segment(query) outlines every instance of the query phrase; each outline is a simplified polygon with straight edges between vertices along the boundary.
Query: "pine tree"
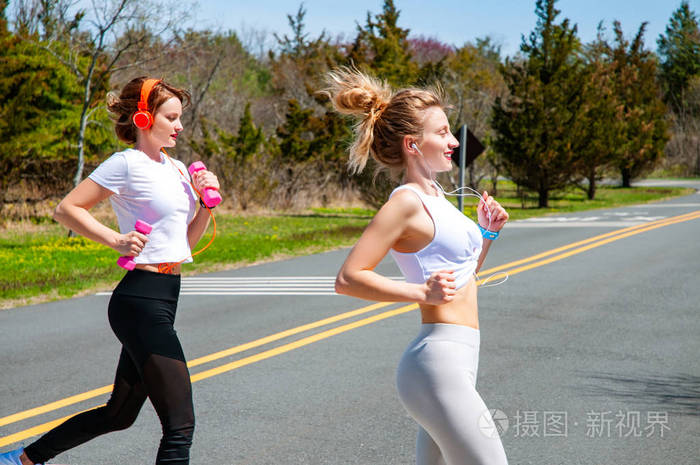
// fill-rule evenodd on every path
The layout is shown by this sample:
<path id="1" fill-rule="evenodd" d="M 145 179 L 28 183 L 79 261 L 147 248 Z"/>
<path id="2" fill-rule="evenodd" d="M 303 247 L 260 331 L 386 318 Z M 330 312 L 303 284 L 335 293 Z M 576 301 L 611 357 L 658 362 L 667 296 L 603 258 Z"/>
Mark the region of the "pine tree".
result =
<path id="1" fill-rule="evenodd" d="M 660 76 L 663 87 L 665 100 L 677 113 L 685 108 L 685 100 L 684 95 L 691 80 L 695 77 L 700 76 L 700 31 L 696 15 L 690 9 L 687 1 L 683 1 L 680 6 L 672 15 L 666 30 L 666 35 L 660 35 L 657 41 L 658 49 L 658 54 L 661 58 L 660 69 Z"/>
<path id="2" fill-rule="evenodd" d="M 302 108 L 298 101 L 293 99 L 288 101 L 288 106 L 284 123 L 277 129 L 276 134 L 280 151 L 280 157 L 283 162 L 301 162 L 309 159 L 309 148 L 311 144 L 312 135 L 309 129 L 309 120 L 313 114 L 313 110 Z"/>
<path id="3" fill-rule="evenodd" d="M 358 25 L 358 34 L 348 56 L 350 62 L 356 66 L 366 65 L 372 73 L 395 86 L 407 86 L 415 83 L 419 75 L 419 67 L 412 59 L 408 38 L 409 30 L 398 26 L 398 19 L 401 13 L 395 6 L 393 0 L 385 0 L 383 5 L 382 12 L 373 19 L 372 15 L 368 12 L 364 29 Z"/>
<path id="4" fill-rule="evenodd" d="M 299 102 L 303 106 L 315 107 L 315 93 L 321 87 L 324 72 L 342 61 L 338 48 L 331 45 L 325 31 L 313 39 L 309 39 L 304 20 L 306 11 L 301 3 L 296 14 L 287 16 L 292 35 L 274 35 L 279 47 L 279 53 L 269 52 L 270 63 L 273 73 L 273 86 L 279 95 L 286 101 L 293 99 Z"/>
<path id="5" fill-rule="evenodd" d="M 74 142 L 78 135 L 82 94 L 80 86 L 66 67 L 42 47 L 43 43 L 37 35 L 31 41 L 22 39 L 7 29 L 3 9 L 0 24 L 0 172 L 2 197 L 7 194 L 10 184 L 23 179 L 32 184 L 41 185 L 45 195 L 65 190 L 70 160 L 74 157 Z M 95 114 L 98 123 L 86 129 L 86 146 L 92 157 L 100 154 L 112 137 L 105 111 Z"/>
<path id="6" fill-rule="evenodd" d="M 615 44 L 610 52 L 612 59 L 612 69 L 615 85 L 615 92 L 620 100 L 621 110 L 618 114 L 621 129 L 619 143 L 615 144 L 617 164 L 621 175 L 623 187 L 630 187 L 632 179 L 654 168 L 663 155 L 663 150 L 669 137 L 666 119 L 666 109 L 660 97 L 660 89 L 656 78 L 657 64 L 654 54 L 650 50 L 645 50 L 643 38 L 647 23 L 642 24 L 631 42 L 625 40 L 620 22 L 614 21 Z"/>
<path id="7" fill-rule="evenodd" d="M 623 143 L 621 139 L 624 132 L 624 121 L 621 117 L 622 107 L 615 83 L 612 61 L 611 49 L 604 37 L 604 29 L 601 21 L 598 27 L 598 32 L 596 40 L 586 46 L 585 54 L 586 64 L 586 84 L 584 88 L 584 97 L 583 112 L 577 123 L 580 136 L 587 142 L 579 148 L 579 154 L 581 158 L 580 171 L 581 176 L 588 181 L 586 190 L 588 199 L 593 200 L 596 193 L 597 183 L 614 163 L 616 148 Z"/>
<path id="8" fill-rule="evenodd" d="M 215 137 L 209 130 L 206 121 L 201 121 L 202 133 L 201 141 L 189 141 L 190 147 L 203 158 L 214 162 L 221 181 L 223 188 L 230 192 L 242 210 L 248 209 L 251 204 L 257 200 L 262 200 L 262 192 L 270 187 L 270 171 L 263 156 L 262 150 L 265 146 L 266 140 L 263 131 L 254 124 L 249 101 L 240 120 L 237 134 L 233 134 L 219 127 L 214 127 Z"/>
<path id="9" fill-rule="evenodd" d="M 291 38 L 286 35 L 280 36 L 273 34 L 281 49 L 281 54 L 289 56 L 299 60 L 307 51 L 310 43 L 307 38 L 308 34 L 305 30 L 305 24 L 304 19 L 306 11 L 301 3 L 295 15 L 287 15 L 288 21 L 293 34 Z M 325 32 L 323 32 L 315 41 L 322 41 L 325 37 Z"/>
<path id="10" fill-rule="evenodd" d="M 578 153 L 581 140 L 572 128 L 577 128 L 576 122 L 582 111 L 582 98 L 585 79 L 579 54 L 580 44 L 576 35 L 577 27 L 569 25 L 569 19 L 564 19 L 559 25 L 554 22 L 560 11 L 554 8 L 556 0 L 538 0 L 536 5 L 537 25 L 527 41 L 524 37 L 520 49 L 525 58 L 521 60 L 508 60 L 501 70 L 510 92 L 509 97 L 496 99 L 492 125 L 497 134 L 493 145 L 502 156 L 504 169 L 514 182 L 538 193 L 540 207 L 547 207 L 550 192 L 569 185 L 580 161 Z"/>

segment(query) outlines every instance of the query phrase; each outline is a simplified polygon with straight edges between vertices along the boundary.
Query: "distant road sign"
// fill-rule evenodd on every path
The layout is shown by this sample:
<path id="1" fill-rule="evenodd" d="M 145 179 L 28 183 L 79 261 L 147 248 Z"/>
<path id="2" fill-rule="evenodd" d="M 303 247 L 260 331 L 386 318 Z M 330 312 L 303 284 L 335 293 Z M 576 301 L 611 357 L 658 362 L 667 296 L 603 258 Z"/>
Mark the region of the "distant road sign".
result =
<path id="1" fill-rule="evenodd" d="M 452 153 L 452 161 L 458 166 L 460 166 L 460 158 L 462 153 L 466 150 L 466 157 L 464 166 L 468 166 L 486 149 L 483 145 L 467 127 L 466 125 L 462 125 L 454 135 L 460 143 L 460 147 Z M 463 135 L 463 131 L 467 131 L 466 144 L 463 143 L 464 139 Z"/>

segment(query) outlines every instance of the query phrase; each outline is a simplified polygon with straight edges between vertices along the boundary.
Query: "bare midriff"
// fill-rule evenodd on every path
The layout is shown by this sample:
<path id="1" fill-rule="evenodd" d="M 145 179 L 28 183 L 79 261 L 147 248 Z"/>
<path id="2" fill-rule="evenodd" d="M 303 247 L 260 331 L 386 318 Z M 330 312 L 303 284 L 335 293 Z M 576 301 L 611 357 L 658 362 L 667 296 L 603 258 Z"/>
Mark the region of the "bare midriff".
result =
<path id="1" fill-rule="evenodd" d="M 136 264 L 134 268 L 158 273 L 173 274 L 180 274 L 181 270 L 181 265 L 173 263 L 158 263 L 154 264 Z"/>
<path id="2" fill-rule="evenodd" d="M 453 300 L 445 304 L 439 305 L 434 305 L 420 304 L 422 319 L 422 323 L 444 323 L 468 326 L 479 330 L 478 319 L 477 290 L 477 286 L 474 279 L 470 279 L 469 283 L 458 289 Z"/>

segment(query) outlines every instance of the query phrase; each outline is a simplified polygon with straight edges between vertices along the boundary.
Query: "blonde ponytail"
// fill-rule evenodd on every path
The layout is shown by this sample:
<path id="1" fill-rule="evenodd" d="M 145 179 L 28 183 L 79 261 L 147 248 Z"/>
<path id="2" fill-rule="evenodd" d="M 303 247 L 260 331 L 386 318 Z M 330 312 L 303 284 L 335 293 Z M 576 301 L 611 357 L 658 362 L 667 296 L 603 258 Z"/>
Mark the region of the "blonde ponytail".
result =
<path id="1" fill-rule="evenodd" d="M 345 67 L 329 73 L 327 79 L 329 86 L 324 92 L 328 95 L 336 111 L 342 114 L 354 116 L 358 121 L 354 129 L 356 137 L 349 151 L 349 164 L 351 172 L 361 172 L 364 168 L 372 150 L 372 143 L 374 139 L 374 126 L 391 99 L 392 91 L 388 84 L 377 79 L 364 74 L 358 70 Z"/>
<path id="2" fill-rule="evenodd" d="M 394 172 L 399 171 L 405 166 L 401 145 L 404 136 L 410 135 L 420 138 L 423 130 L 423 111 L 432 106 L 444 107 L 441 96 L 438 91 L 410 88 L 394 92 L 388 84 L 353 68 L 342 67 L 327 74 L 328 87 L 322 92 L 328 96 L 337 112 L 355 117 L 357 123 L 354 128 L 355 139 L 349 151 L 349 167 L 352 172 L 362 172 L 370 155 L 382 166 Z"/>

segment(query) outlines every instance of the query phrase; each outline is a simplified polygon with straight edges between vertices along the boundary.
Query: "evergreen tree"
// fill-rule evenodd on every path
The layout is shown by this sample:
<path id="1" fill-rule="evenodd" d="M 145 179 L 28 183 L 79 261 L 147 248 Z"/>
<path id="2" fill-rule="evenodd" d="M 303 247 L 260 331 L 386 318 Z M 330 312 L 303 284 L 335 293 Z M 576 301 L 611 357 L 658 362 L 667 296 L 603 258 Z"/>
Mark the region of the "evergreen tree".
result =
<path id="1" fill-rule="evenodd" d="M 373 19 L 372 15 L 368 12 L 364 29 L 358 25 L 358 34 L 348 56 L 349 61 L 353 64 L 359 66 L 364 65 L 370 68 L 371 72 L 377 76 L 386 80 L 394 86 L 404 86 L 414 84 L 419 76 L 419 67 L 412 59 L 410 44 L 408 40 L 409 29 L 405 29 L 398 26 L 398 20 L 400 12 L 395 6 L 393 0 L 385 0 L 383 5 L 382 12 Z"/>
<path id="2" fill-rule="evenodd" d="M 408 38 L 410 30 L 399 26 L 398 21 L 400 13 L 393 0 L 384 0 L 381 13 L 373 15 L 368 11 L 364 26 L 357 25 L 357 36 L 348 51 L 346 64 L 357 67 L 381 79 L 388 81 L 392 86 L 400 88 L 419 83 L 424 84 L 433 82 L 445 73 L 444 59 L 437 62 L 427 61 L 420 66 L 413 58 L 411 42 Z M 378 170 L 378 165 L 370 160 L 362 173 L 354 175 L 352 179 L 358 190 L 362 199 L 371 205 L 377 207 L 384 203 L 396 183 L 387 173 Z M 347 171 L 342 169 L 341 175 Z"/>
<path id="3" fill-rule="evenodd" d="M 313 136 L 309 128 L 309 121 L 313 114 L 313 109 L 303 109 L 297 100 L 288 100 L 288 106 L 284 123 L 276 130 L 277 140 L 277 144 L 280 150 L 279 154 L 281 161 L 297 163 L 308 160 L 310 154 L 309 150 Z"/>
<path id="4" fill-rule="evenodd" d="M 231 194 L 242 210 L 246 210 L 254 201 L 263 202 L 263 192 L 271 186 L 269 165 L 267 166 L 263 154 L 266 141 L 263 131 L 254 124 L 250 109 L 250 103 L 247 103 L 243 114 L 239 122 L 238 132 L 233 134 L 223 129 L 215 127 L 216 137 L 212 135 L 207 126 L 206 122 L 202 122 L 202 129 L 203 133 L 201 141 L 190 141 L 190 147 L 201 156 L 215 163 L 223 185 Z"/>
<path id="5" fill-rule="evenodd" d="M 656 78 L 657 64 L 654 54 L 650 50 L 645 50 L 643 38 L 647 23 L 642 24 L 631 42 L 625 40 L 620 22 L 614 21 L 615 44 L 610 52 L 612 59 L 612 69 L 615 85 L 615 92 L 621 102 L 621 110 L 618 115 L 622 130 L 619 143 L 615 147 L 617 164 L 621 175 L 623 187 L 630 187 L 632 179 L 654 168 L 662 156 L 664 148 L 669 137 L 666 119 L 666 109 L 660 97 L 660 89 Z"/>
<path id="6" fill-rule="evenodd" d="M 304 20 L 306 13 L 302 2 L 295 16 L 287 15 L 289 26 L 292 32 L 292 36 L 274 34 L 279 47 L 279 53 L 270 52 L 269 56 L 274 78 L 273 86 L 286 104 L 289 99 L 294 99 L 303 106 L 315 107 L 316 103 L 314 95 L 321 86 L 324 72 L 342 61 L 338 48 L 331 45 L 324 30 L 319 36 L 312 40 L 308 38 L 309 34 L 305 32 L 305 24 Z"/>
<path id="7" fill-rule="evenodd" d="M 584 87 L 583 112 L 577 123 L 581 135 L 586 142 L 580 148 L 579 154 L 581 158 L 581 176 L 588 181 L 586 189 L 588 199 L 595 199 L 597 183 L 614 163 L 615 148 L 623 143 L 622 136 L 624 132 L 624 121 L 621 117 L 622 105 L 616 91 L 610 45 L 605 41 L 602 21 L 598 28 L 597 40 L 586 46 L 585 54 L 586 64 L 586 83 Z"/>
<path id="8" fill-rule="evenodd" d="M 8 0 L 0 0 L 0 37 L 3 37 L 9 34 L 7 26 L 7 22 L 6 9 L 8 5 Z"/>
<path id="9" fill-rule="evenodd" d="M 295 100 L 289 100 L 284 123 L 276 130 L 276 137 L 271 140 L 276 156 L 281 165 L 281 173 L 282 205 L 291 206 L 297 193 L 307 188 L 319 191 L 332 182 L 346 183 L 342 167 L 346 159 L 344 153 L 352 133 L 345 118 L 329 110 L 318 116 L 310 109 L 305 109 Z"/>
<path id="10" fill-rule="evenodd" d="M 12 183 L 23 181 L 42 186 L 45 196 L 65 189 L 70 160 L 74 157 L 74 142 L 79 132 L 82 91 L 72 74 L 59 60 L 45 49 L 40 38 L 35 35 L 33 41 L 23 40 L 7 29 L 3 11 L 0 27 L 0 182 L 3 199 Z M 106 112 L 102 111 L 94 115 L 96 123 L 86 128 L 86 145 L 92 154 L 99 154 L 112 138 Z"/>
<path id="11" fill-rule="evenodd" d="M 273 35 L 277 41 L 281 49 L 281 54 L 289 56 L 298 59 L 303 57 L 308 51 L 310 43 L 307 38 L 308 34 L 305 30 L 304 18 L 306 14 L 303 3 L 301 3 L 295 16 L 288 14 L 287 16 L 290 27 L 292 31 L 292 38 L 285 35 L 280 37 L 275 32 Z M 326 36 L 324 31 L 314 42 L 322 42 Z"/>
<path id="12" fill-rule="evenodd" d="M 169 8 L 149 2 L 140 2 L 136 0 L 103 0 L 91 2 L 90 6 L 82 9 L 71 0 L 32 0 L 27 2 L 30 6 L 27 10 L 36 10 L 36 17 L 27 17 L 26 12 L 19 12 L 22 20 L 17 29 L 23 40 L 36 43 L 39 37 L 42 46 L 58 59 L 74 77 L 81 87 L 81 108 L 78 118 L 78 132 L 73 142 L 76 146 L 77 164 L 73 181 L 76 186 L 82 181 L 85 162 L 88 125 L 95 123 L 92 117 L 102 104 L 109 85 L 110 77 L 121 55 L 131 49 L 146 45 L 156 29 L 160 35 L 172 30 L 175 24 L 174 17 L 177 13 L 175 6 Z M 141 61 L 147 57 L 140 56 Z"/>
<path id="13" fill-rule="evenodd" d="M 539 207 L 547 207 L 550 192 L 570 184 L 579 162 L 579 149 L 583 142 L 575 130 L 577 120 L 582 112 L 582 98 L 585 79 L 579 54 L 580 45 L 576 35 L 577 28 L 570 26 L 568 18 L 555 25 L 555 20 L 560 12 L 554 7 L 557 0 L 538 0 L 536 5 L 537 25 L 528 40 L 523 39 L 520 49 L 524 56 L 523 60 L 508 60 L 501 70 L 511 95 L 505 98 L 497 98 L 491 125 L 497 133 L 494 143 L 496 150 L 501 154 L 505 171 L 515 183 L 538 192 Z"/>
<path id="14" fill-rule="evenodd" d="M 663 87 L 665 101 L 678 112 L 685 108 L 684 94 L 687 90 L 689 83 L 693 78 L 700 75 L 700 31 L 695 13 L 691 11 L 687 1 L 683 1 L 680 6 L 672 15 L 666 30 L 666 35 L 660 35 L 657 41 L 658 47 L 658 54 L 661 58 L 660 69 L 660 75 Z"/>

